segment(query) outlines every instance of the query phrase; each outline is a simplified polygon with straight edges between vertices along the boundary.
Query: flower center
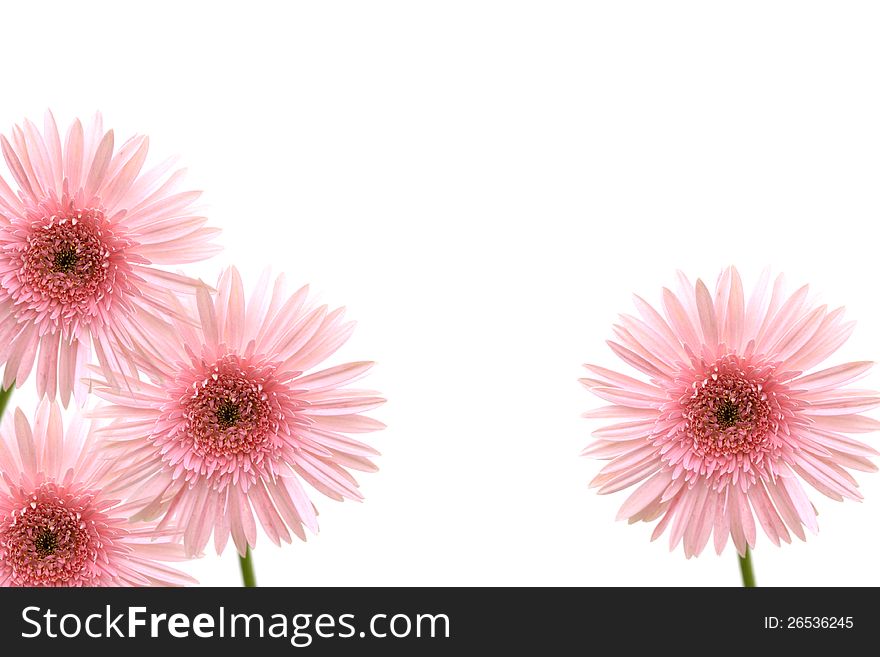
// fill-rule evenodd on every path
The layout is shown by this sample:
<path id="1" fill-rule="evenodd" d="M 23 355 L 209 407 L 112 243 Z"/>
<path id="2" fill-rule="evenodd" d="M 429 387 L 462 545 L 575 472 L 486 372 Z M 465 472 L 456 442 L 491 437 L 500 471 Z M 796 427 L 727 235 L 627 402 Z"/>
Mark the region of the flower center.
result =
<path id="1" fill-rule="evenodd" d="M 114 300 L 136 293 L 129 276 L 133 261 L 128 253 L 133 242 L 119 234 L 119 229 L 97 208 L 77 208 L 66 198 L 61 204 L 50 199 L 28 211 L 27 224 L 13 226 L 15 241 L 7 246 L 4 268 L 15 275 L 4 278 L 3 286 L 13 301 L 18 320 L 39 322 L 47 325 L 40 330 L 54 330 L 58 327 L 77 329 L 82 325 L 103 321 Z"/>
<path id="2" fill-rule="evenodd" d="M 68 245 L 65 245 L 54 254 L 53 261 L 53 271 L 58 272 L 67 273 L 73 270 L 77 264 L 78 258 L 75 249 Z"/>
<path id="3" fill-rule="evenodd" d="M 217 421 L 221 429 L 227 429 L 235 425 L 241 419 L 241 414 L 238 405 L 228 400 L 224 400 L 219 405 L 216 412 Z"/>
<path id="4" fill-rule="evenodd" d="M 258 356 L 245 357 L 229 352 L 218 358 L 213 353 L 193 356 L 190 364 L 179 363 L 179 372 L 169 390 L 169 395 L 150 438 L 174 473 L 187 481 L 203 478 L 210 480 L 212 486 L 220 489 L 234 482 L 246 489 L 260 476 L 275 476 L 279 454 L 291 438 L 293 426 L 300 422 L 297 411 L 302 405 L 291 386 L 298 372 L 279 372 L 277 364 Z"/>
<path id="5" fill-rule="evenodd" d="M 795 404 L 788 394 L 788 388 L 778 376 L 775 363 L 756 358 L 747 359 L 735 354 L 726 354 L 711 362 L 694 358 L 691 368 L 684 369 L 675 379 L 675 385 L 670 391 L 670 400 L 661 411 L 654 429 L 654 444 L 660 446 L 663 460 L 690 481 L 706 477 L 717 489 L 743 476 L 753 480 L 755 471 L 765 467 L 780 452 L 782 440 L 776 436 L 780 430 L 786 431 L 787 423 L 795 421 Z"/>
<path id="6" fill-rule="evenodd" d="M 110 254 L 102 239 L 102 232 L 97 224 L 103 223 L 103 214 L 98 210 L 87 210 L 71 216 L 54 216 L 48 219 L 47 224 L 32 232 L 28 240 L 28 245 L 23 257 L 23 277 L 33 290 L 52 300 L 68 304 L 77 304 L 94 297 L 107 278 Z"/>
<path id="7" fill-rule="evenodd" d="M 21 586 L 43 586 L 89 584 L 92 574 L 91 565 L 98 550 L 112 540 L 105 515 L 93 507 L 94 493 L 83 489 L 76 490 L 76 486 L 63 488 L 53 483 L 43 483 L 29 496 L 12 505 L 12 510 L 8 515 L 0 514 L 0 579 L 4 570 L 11 569 L 11 583 Z M 100 527 L 106 528 L 105 537 L 101 535 Z"/>
<path id="8" fill-rule="evenodd" d="M 739 421 L 740 415 L 738 406 L 733 402 L 729 400 L 723 400 L 716 412 L 716 421 L 721 429 L 726 429 L 732 427 Z"/>
<path id="9" fill-rule="evenodd" d="M 185 402 L 184 416 L 186 420 L 185 432 L 190 440 L 193 451 L 200 456 L 211 457 L 228 457 L 240 454 L 250 454 L 263 448 L 265 443 L 272 435 L 272 427 L 275 422 L 271 403 L 264 387 L 265 380 L 243 367 L 237 356 L 229 355 L 217 361 L 210 369 L 208 373 L 193 384 L 194 391 Z"/>
<path id="10" fill-rule="evenodd" d="M 37 536 L 34 542 L 36 553 L 42 558 L 55 553 L 59 546 L 58 538 L 56 533 L 50 529 L 44 528 Z"/>
<path id="11" fill-rule="evenodd" d="M 686 430 L 693 442 L 694 451 L 701 456 L 725 457 L 752 451 L 762 445 L 770 429 L 770 405 L 761 380 L 750 378 L 747 373 L 730 367 L 719 367 L 696 385 L 691 398 L 684 403 L 684 414 L 687 424 Z"/>

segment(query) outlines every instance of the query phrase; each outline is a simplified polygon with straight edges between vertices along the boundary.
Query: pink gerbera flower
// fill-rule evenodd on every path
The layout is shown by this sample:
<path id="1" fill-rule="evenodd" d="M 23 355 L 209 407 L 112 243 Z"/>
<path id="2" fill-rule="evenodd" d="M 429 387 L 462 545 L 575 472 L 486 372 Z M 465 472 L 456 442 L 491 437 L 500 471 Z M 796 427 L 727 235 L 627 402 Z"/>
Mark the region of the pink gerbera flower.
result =
<path id="1" fill-rule="evenodd" d="M 608 341 L 616 355 L 650 379 L 646 382 L 596 365 L 585 365 L 593 377 L 581 379 L 587 389 L 612 404 L 584 414 L 590 418 L 615 418 L 617 422 L 593 432 L 597 440 L 583 453 L 610 461 L 592 482 L 602 495 L 638 485 L 617 514 L 630 522 L 658 520 L 653 539 L 668 529 L 671 550 L 682 541 L 687 557 L 699 555 L 713 533 L 716 552 L 721 553 L 730 535 L 740 556 L 756 543 L 756 519 L 773 543 L 790 542 L 790 533 L 804 541 L 804 528 L 817 532 L 816 512 L 801 483 L 806 483 L 833 500 L 862 498 L 848 469 L 876 471 L 868 458 L 878 452 L 847 435 L 878 430 L 880 423 L 859 413 L 880 405 L 880 399 L 874 391 L 842 387 L 866 374 L 872 363 L 853 362 L 807 373 L 837 350 L 849 337 L 854 324 L 843 322 L 843 310 L 810 304 L 807 285 L 786 297 L 781 275 L 771 289 L 767 272 L 747 301 L 738 272 L 731 267 L 720 275 L 714 297 L 701 280 L 694 286 L 680 274 L 680 294 L 663 289 L 663 316 L 638 296 L 634 299 L 641 318 L 623 314 L 614 329 L 619 341 Z"/>
<path id="2" fill-rule="evenodd" d="M 173 170 L 173 158 L 141 174 L 148 153 L 148 137 L 136 135 L 114 150 L 114 131 L 104 131 L 100 114 L 86 130 L 77 119 L 69 128 L 63 146 L 52 114 L 47 112 L 43 134 L 29 121 L 12 129 L 11 141 L 0 135 L 3 155 L 18 189 L 17 195 L 0 177 L 0 363 L 5 363 L 3 386 L 22 385 L 37 361 L 37 393 L 54 398 L 57 388 L 66 406 L 93 347 L 104 366 L 117 360 L 117 349 L 131 347 L 139 313 L 162 313 L 160 298 L 169 285 L 191 291 L 191 280 L 155 268 L 153 264 L 175 265 L 205 259 L 220 249 L 208 242 L 219 230 L 202 226 L 207 220 L 196 213 L 192 205 L 200 193 L 180 190 L 183 170 Z"/>
<path id="3" fill-rule="evenodd" d="M 156 334 L 152 354 L 145 353 L 140 365 L 151 380 L 150 384 L 116 373 L 123 386 L 97 385 L 96 393 L 114 404 L 97 409 L 96 414 L 114 419 L 107 428 L 110 443 L 120 450 L 119 478 L 126 481 L 146 478 L 151 489 L 158 486 L 164 491 L 139 517 L 164 516 L 163 523 L 171 521 L 185 528 L 184 541 L 188 554 L 201 553 L 213 532 L 216 551 L 223 551 L 230 534 L 241 556 L 257 541 L 253 510 L 272 542 L 291 541 L 290 531 L 305 541 L 303 526 L 317 532 L 316 512 L 301 483 L 301 479 L 323 494 L 337 500 L 362 498 L 348 469 L 375 471 L 369 458 L 378 452 L 345 434 L 379 430 L 384 425 L 360 414 L 385 402 L 372 391 L 342 387 L 365 374 L 373 363 L 353 362 L 305 374 L 334 353 L 350 336 L 354 323 L 343 321 L 343 309 L 332 310 L 308 302 L 306 287 L 287 298 L 281 276 L 270 293 L 268 275 L 264 275 L 247 305 L 239 273 L 233 267 L 222 274 L 213 300 L 205 287 L 199 290 L 194 302 L 199 326 L 183 321 L 175 322 L 174 331 Z"/>
<path id="4" fill-rule="evenodd" d="M 182 560 L 185 556 L 179 542 L 170 532 L 157 530 L 155 524 L 129 523 L 128 517 L 145 502 L 141 499 L 127 497 L 131 489 L 112 486 L 110 480 L 114 465 L 93 449 L 95 440 L 89 425 L 75 417 L 65 433 L 58 405 L 44 400 L 39 407 L 32 427 L 20 409 L 16 409 L 14 421 L 5 421 L 0 436 L 0 586 L 130 586 L 179 585 L 195 581 L 161 562 Z"/>

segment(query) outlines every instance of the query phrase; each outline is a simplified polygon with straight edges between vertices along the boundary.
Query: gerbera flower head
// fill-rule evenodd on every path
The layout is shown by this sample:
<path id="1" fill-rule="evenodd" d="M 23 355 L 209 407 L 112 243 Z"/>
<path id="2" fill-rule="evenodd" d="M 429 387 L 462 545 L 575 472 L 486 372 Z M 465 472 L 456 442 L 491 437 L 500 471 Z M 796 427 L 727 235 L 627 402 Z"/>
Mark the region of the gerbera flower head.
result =
<path id="1" fill-rule="evenodd" d="M 154 524 L 129 522 L 128 518 L 144 501 L 130 495 L 134 489 L 114 487 L 110 482 L 113 465 L 94 450 L 95 438 L 90 425 L 75 417 L 65 433 L 59 406 L 44 399 L 38 409 L 32 426 L 19 408 L 12 420 L 6 420 L 0 433 L 0 586 L 124 586 L 179 585 L 194 582 L 190 577 L 162 563 L 182 560 L 185 556 L 177 538 L 171 532 L 158 530 Z"/>
<path id="2" fill-rule="evenodd" d="M 634 300 L 640 316 L 623 315 L 614 329 L 617 339 L 608 343 L 617 356 L 644 376 L 639 379 L 595 365 L 585 365 L 592 375 L 580 381 L 609 405 L 584 414 L 590 418 L 615 418 L 615 423 L 598 429 L 584 454 L 609 461 L 592 483 L 602 495 L 639 485 L 622 506 L 618 516 L 632 522 L 658 520 L 653 539 L 668 530 L 671 550 L 681 542 L 688 557 L 700 554 L 713 534 L 716 551 L 721 553 L 730 535 L 740 555 L 756 543 L 756 521 L 775 545 L 818 530 L 815 510 L 804 489 L 804 482 L 834 500 L 862 498 L 850 470 L 876 471 L 869 458 L 878 453 L 849 435 L 877 430 L 880 423 L 860 413 L 880 405 L 880 397 L 874 391 L 844 387 L 868 373 L 872 362 L 851 362 L 811 372 L 847 340 L 855 324 L 843 321 L 843 308 L 832 310 L 810 302 L 807 285 L 787 296 L 782 275 L 771 286 L 767 271 L 747 300 L 738 271 L 730 267 L 719 276 L 714 296 L 700 279 L 694 286 L 680 273 L 680 293 L 663 289 L 663 315 L 638 296 Z"/>
<path id="3" fill-rule="evenodd" d="M 332 310 L 309 301 L 306 287 L 287 297 L 282 276 L 271 287 L 267 271 L 247 303 L 238 271 L 232 267 L 222 274 L 214 297 L 203 287 L 192 300 L 198 322 L 174 321 L 173 331 L 156 331 L 151 354 L 145 348 L 139 366 L 151 381 L 137 380 L 116 372 L 120 387 L 106 382 L 94 388 L 97 394 L 112 403 L 94 411 L 97 415 L 113 419 L 106 428 L 109 448 L 119 449 L 121 480 L 131 480 L 147 477 L 164 491 L 138 517 L 160 516 L 185 528 L 184 543 L 189 554 L 201 553 L 213 532 L 216 551 L 221 553 L 231 535 L 240 554 L 257 541 L 254 512 L 271 540 L 290 542 L 292 533 L 305 540 L 304 527 L 317 532 L 316 512 L 301 482 L 336 500 L 361 498 L 356 482 L 347 469 L 375 471 L 371 458 L 378 452 L 347 435 L 380 430 L 384 425 L 361 414 L 385 402 L 372 391 L 344 387 L 367 373 L 373 363 L 357 361 L 311 372 L 346 342 L 355 325 L 343 319 L 343 309 Z M 181 306 L 176 314 L 184 317 L 187 310 Z"/>
<path id="4" fill-rule="evenodd" d="M 73 390 L 84 390 L 79 382 L 93 345 L 102 365 L 118 360 L 119 353 L 132 345 L 136 314 L 164 312 L 159 300 L 168 286 L 191 291 L 196 282 L 151 266 L 184 264 L 206 258 L 220 250 L 209 241 L 219 230 L 204 227 L 206 220 L 192 207 L 200 192 L 181 190 L 183 170 L 175 170 L 172 158 L 143 173 L 150 140 L 144 136 L 134 136 L 116 149 L 113 130 L 104 131 L 100 114 L 86 129 L 78 119 L 70 126 L 63 145 L 52 113 L 47 113 L 42 133 L 30 120 L 14 127 L 9 138 L 0 135 L 0 146 L 17 192 L 0 176 L 0 361 L 5 364 L 3 387 L 25 383 L 36 361 L 38 394 L 54 398 L 57 389 L 65 406 Z"/>

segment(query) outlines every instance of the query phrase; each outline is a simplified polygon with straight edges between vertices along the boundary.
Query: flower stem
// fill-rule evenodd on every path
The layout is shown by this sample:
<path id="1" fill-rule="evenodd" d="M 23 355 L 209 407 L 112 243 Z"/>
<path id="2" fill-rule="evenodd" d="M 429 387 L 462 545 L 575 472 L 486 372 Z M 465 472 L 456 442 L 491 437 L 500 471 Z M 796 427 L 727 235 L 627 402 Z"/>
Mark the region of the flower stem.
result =
<path id="1" fill-rule="evenodd" d="M 743 587 L 748 588 L 756 587 L 756 582 L 751 557 L 751 553 L 748 547 L 747 548 L 744 556 L 738 558 L 743 583 Z"/>
<path id="2" fill-rule="evenodd" d="M 257 587 L 256 578 L 253 563 L 251 549 L 247 547 L 245 557 L 239 557 L 240 565 L 244 587 Z"/>
<path id="3" fill-rule="evenodd" d="M 0 385 L 0 417 L 2 417 L 11 396 L 15 387 L 14 381 L 8 389 L 4 389 Z"/>

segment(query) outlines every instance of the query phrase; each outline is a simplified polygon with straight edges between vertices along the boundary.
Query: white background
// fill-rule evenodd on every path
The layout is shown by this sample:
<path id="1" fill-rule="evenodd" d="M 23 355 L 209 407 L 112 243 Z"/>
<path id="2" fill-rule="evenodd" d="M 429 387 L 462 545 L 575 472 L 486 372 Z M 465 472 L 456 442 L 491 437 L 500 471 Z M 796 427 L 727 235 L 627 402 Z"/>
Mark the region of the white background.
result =
<path id="1" fill-rule="evenodd" d="M 664 542 L 648 543 L 651 527 L 613 522 L 624 493 L 601 499 L 586 485 L 602 464 L 577 457 L 596 425 L 578 416 L 598 402 L 576 383 L 584 361 L 618 365 L 604 342 L 617 312 L 630 312 L 633 290 L 654 301 L 677 267 L 713 282 L 722 266 L 737 264 L 749 284 L 765 264 L 786 272 L 794 285 L 809 281 L 828 303 L 845 305 L 860 326 L 836 360 L 880 358 L 880 319 L 876 227 L 880 212 L 880 16 L 874 3 L 251 2 L 13 3 L 4 6 L 0 56 L 0 128 L 29 117 L 39 122 L 49 106 L 62 124 L 100 108 L 119 137 L 148 132 L 154 160 L 179 152 L 223 233 L 224 254 L 187 271 L 213 280 L 222 264 L 237 263 L 251 283 L 266 262 L 319 291 L 324 302 L 348 306 L 360 329 L 336 359 L 373 359 L 380 363 L 369 381 L 390 399 L 375 415 L 390 425 L 372 441 L 382 452 L 379 473 L 360 477 L 367 502 L 339 504 L 316 496 L 323 531 L 307 543 L 275 548 L 262 535 L 254 554 L 261 583 L 282 585 L 738 585 L 734 552 L 687 561 Z M 880 476 L 858 473 L 867 501 L 838 504 L 815 494 L 822 532 L 805 543 L 776 549 L 761 534 L 754 559 L 760 584 L 880 585 Z M 239 584 L 236 557 L 231 550 L 188 567 L 204 584 Z"/>

